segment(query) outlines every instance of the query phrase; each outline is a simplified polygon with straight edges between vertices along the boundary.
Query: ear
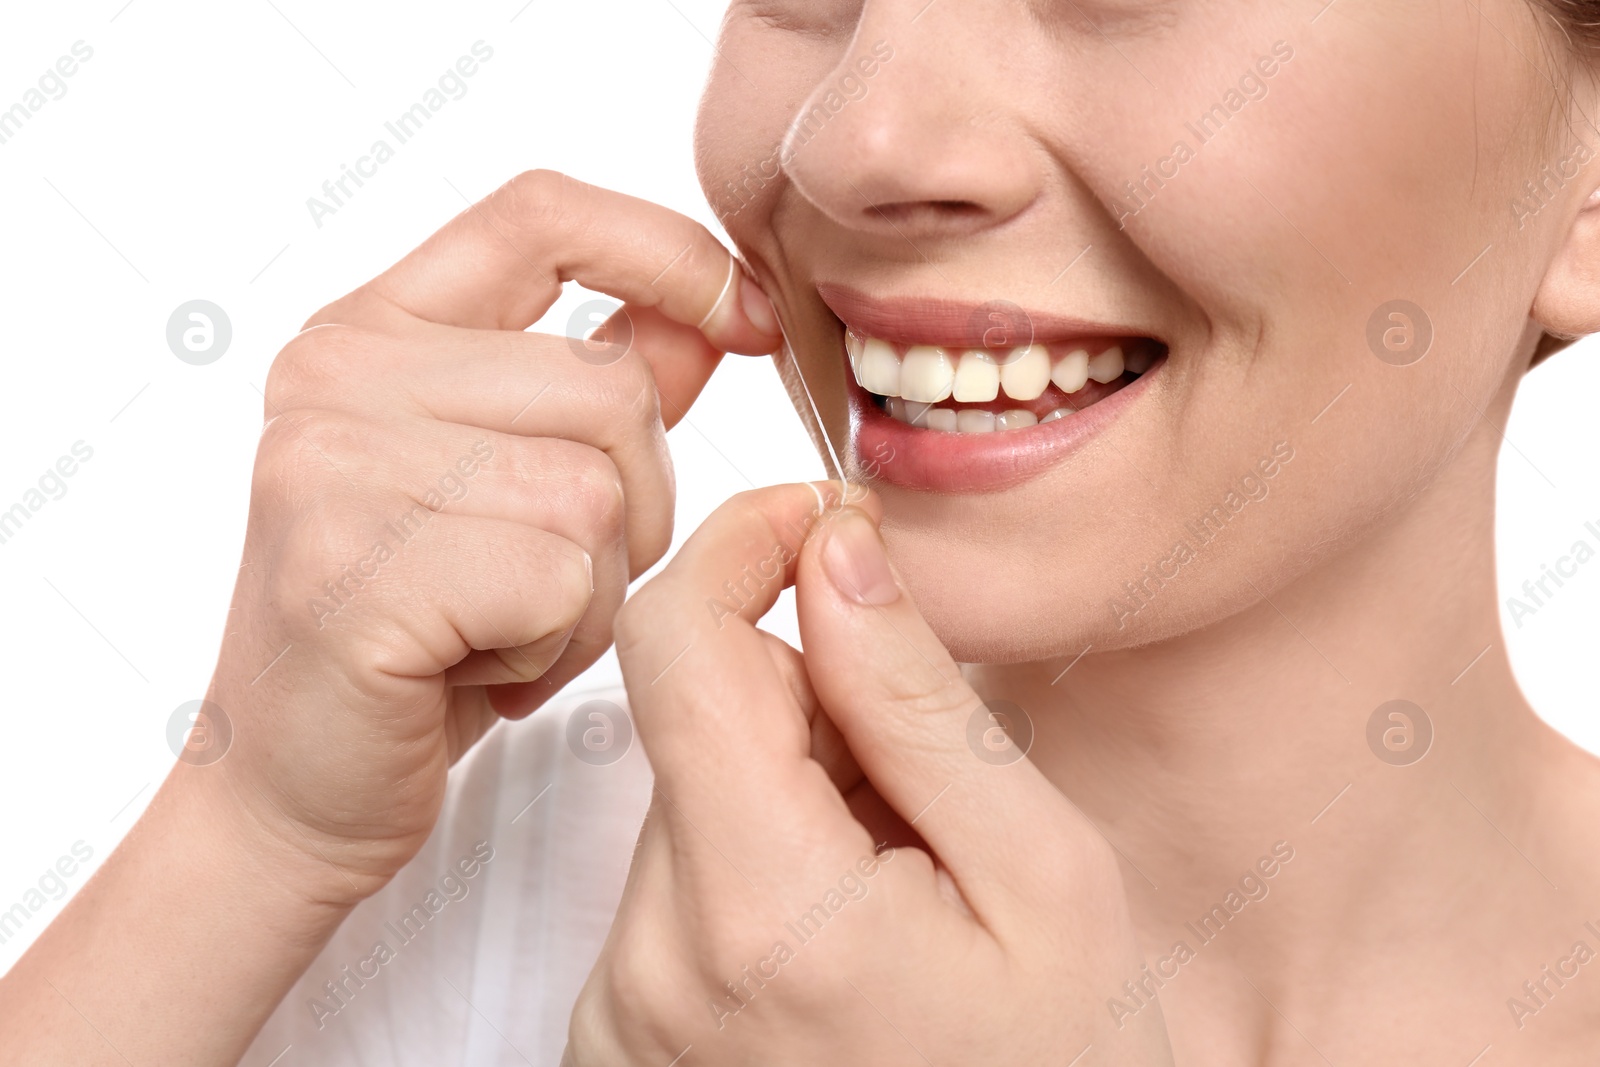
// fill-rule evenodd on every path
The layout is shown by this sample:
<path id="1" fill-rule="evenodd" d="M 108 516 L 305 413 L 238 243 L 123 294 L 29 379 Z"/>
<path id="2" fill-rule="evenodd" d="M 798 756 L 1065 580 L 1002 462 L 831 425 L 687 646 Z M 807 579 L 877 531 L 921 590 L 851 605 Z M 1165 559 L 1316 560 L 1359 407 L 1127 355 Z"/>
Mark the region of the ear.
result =
<path id="1" fill-rule="evenodd" d="M 1531 311 L 1531 318 L 1549 333 L 1559 338 L 1574 338 L 1600 332 L 1600 189 L 1596 189 L 1579 210 L 1538 288 Z"/>

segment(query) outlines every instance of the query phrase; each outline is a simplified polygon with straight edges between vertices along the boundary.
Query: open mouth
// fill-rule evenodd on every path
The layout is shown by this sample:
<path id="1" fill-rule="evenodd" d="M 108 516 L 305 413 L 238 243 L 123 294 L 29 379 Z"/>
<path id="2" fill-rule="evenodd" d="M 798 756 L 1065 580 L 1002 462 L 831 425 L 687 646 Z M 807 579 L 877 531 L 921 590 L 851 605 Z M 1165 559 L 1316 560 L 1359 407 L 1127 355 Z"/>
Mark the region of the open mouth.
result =
<path id="1" fill-rule="evenodd" d="M 912 427 L 945 433 L 978 434 L 1024 429 L 1069 418 L 1133 383 L 1166 356 L 1166 346 L 1148 337 L 1086 337 L 1001 348 L 959 348 L 928 344 L 904 344 L 866 335 L 850 327 L 846 332 L 846 351 L 856 382 L 888 417 Z"/>

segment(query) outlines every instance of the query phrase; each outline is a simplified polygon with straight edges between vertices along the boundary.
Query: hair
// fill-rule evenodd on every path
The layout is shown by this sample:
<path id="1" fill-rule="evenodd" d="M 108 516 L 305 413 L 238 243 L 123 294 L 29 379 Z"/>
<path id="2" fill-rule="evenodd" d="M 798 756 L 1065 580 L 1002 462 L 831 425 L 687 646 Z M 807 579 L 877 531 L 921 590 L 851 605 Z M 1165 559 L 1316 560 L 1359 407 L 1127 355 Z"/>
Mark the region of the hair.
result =
<path id="1" fill-rule="evenodd" d="M 1600 0 L 1538 0 L 1549 12 L 1574 46 L 1586 53 L 1600 53 Z"/>

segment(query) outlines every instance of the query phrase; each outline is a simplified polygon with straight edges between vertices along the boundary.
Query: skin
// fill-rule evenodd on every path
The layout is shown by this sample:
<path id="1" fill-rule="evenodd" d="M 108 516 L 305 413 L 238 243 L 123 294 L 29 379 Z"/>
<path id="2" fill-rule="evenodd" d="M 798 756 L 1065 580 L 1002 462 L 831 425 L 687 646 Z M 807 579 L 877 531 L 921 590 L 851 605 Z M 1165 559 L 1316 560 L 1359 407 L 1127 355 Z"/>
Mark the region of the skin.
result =
<path id="1" fill-rule="evenodd" d="M 916 493 L 878 482 L 889 552 L 926 620 L 981 694 L 1026 708 L 1038 732 L 1031 759 L 1115 844 L 1145 959 L 1156 959 L 1278 839 L 1297 849 L 1261 909 L 1204 950 L 1160 996 L 1179 1063 L 1466 1062 L 1491 1043 L 1498 1062 L 1576 1063 L 1600 1027 L 1600 983 L 1570 985 L 1518 1030 L 1505 1001 L 1586 933 L 1600 879 L 1587 832 L 1600 805 L 1595 762 L 1541 725 L 1515 686 L 1498 630 L 1493 565 L 1493 476 L 1506 414 L 1542 326 L 1569 335 L 1594 331 L 1600 318 L 1598 172 L 1587 168 L 1519 231 L 1509 200 L 1590 128 L 1562 117 L 1594 113 L 1592 84 L 1525 4 L 1341 3 L 1310 23 L 1321 5 L 1108 3 L 1031 6 L 878 1 L 860 5 L 736 4 L 726 20 L 698 131 L 699 171 L 733 238 L 776 303 L 834 440 L 845 437 L 840 326 L 814 294 L 819 281 L 877 294 L 991 300 L 1132 324 L 1170 344 L 1173 355 L 1141 405 L 1071 460 L 1012 490 L 959 496 Z M 1295 49 L 1256 100 L 1120 230 L 1107 202 L 1278 39 Z M 1281 440 L 1295 458 L 1153 602 L 1122 624 L 1105 605 Z M 876 41 L 890 41 L 895 57 L 790 158 L 783 175 L 733 212 L 723 184 L 760 160 Z M 1400 293 L 1425 308 L 1436 330 L 1432 355 L 1406 368 L 1375 360 L 1363 333 L 1374 308 Z M 1395 697 L 1419 702 L 1437 729 L 1430 754 L 1409 768 L 1376 761 L 1364 738 L 1369 716 Z M 1560 63 L 1576 95 L 1558 101 L 1538 64 Z M 1062 281 L 1056 276 L 1085 244 L 1093 247 Z M 763 72 L 754 92 L 739 71 Z"/>
<path id="2" fill-rule="evenodd" d="M 1600 172 L 1586 169 L 1519 231 L 1508 200 L 1571 140 L 1559 115 L 1596 112 L 1580 67 L 1569 104 L 1529 62 L 1566 60 L 1520 0 L 1312 4 L 1077 3 L 1057 6 L 870 0 L 863 4 L 734 4 L 706 93 L 697 157 L 709 198 L 778 314 L 832 439 L 845 439 L 842 333 L 814 286 L 1015 304 L 1136 326 L 1172 348 L 1146 396 L 1084 449 L 1026 484 L 985 494 L 913 494 L 853 463 L 854 487 L 778 487 L 735 498 L 615 618 L 619 656 L 659 786 L 616 924 L 574 1015 L 570 1064 L 695 1062 L 1068 1063 L 1184 1064 L 1585 1063 L 1600 1025 L 1600 984 L 1587 965 L 1518 1028 L 1505 1004 L 1600 922 L 1600 864 L 1586 848 L 1600 800 L 1597 764 L 1542 725 L 1516 689 L 1498 634 L 1492 536 L 1494 466 L 1507 409 L 1542 328 L 1572 335 L 1600 330 Z M 239 721 L 233 750 L 209 768 L 180 763 L 128 840 L 0 984 L 1 1062 L 231 1062 L 343 917 L 413 856 L 436 819 L 447 767 L 499 716 L 527 715 L 604 649 L 627 581 L 665 551 L 672 488 L 660 433 L 695 397 L 722 351 L 770 351 L 778 337 L 723 293 L 728 260 L 708 234 L 670 212 L 534 173 L 467 212 L 399 266 L 315 316 L 274 367 L 241 578 L 211 695 Z M 493 446 L 469 488 L 324 626 L 300 606 L 481 439 Z M 1295 51 L 1255 101 L 1120 230 L 1108 200 L 1279 39 Z M 776 925 L 881 847 L 869 890 L 724 1027 L 705 1007 L 720 983 L 769 953 Z M 1149 605 L 1120 621 L 1107 602 L 1282 440 L 1294 458 Z M 567 341 L 525 334 L 567 276 L 627 300 L 634 342 L 607 368 L 576 359 Z M 894 57 L 737 212 L 720 191 L 773 149 L 860 50 L 881 39 Z M 1265 888 L 1121 1027 L 1107 1002 L 1253 870 Z M 1406 368 L 1376 360 L 1364 341 L 1372 310 L 1399 293 L 1424 308 L 1436 331 L 1431 354 Z M 979 697 L 1015 703 L 1035 728 L 1029 758 L 998 766 L 975 758 L 966 732 Z M 1366 740 L 1373 710 L 1396 697 L 1419 703 L 1435 731 L 1425 757 L 1404 767 L 1382 762 Z M 725 581 L 784 544 L 785 569 L 721 627 L 704 608 Z M 795 584 L 805 656 L 753 628 L 784 584 Z M 688 632 L 696 652 L 662 675 Z M 802 544 L 781 531 L 818 514 Z"/>

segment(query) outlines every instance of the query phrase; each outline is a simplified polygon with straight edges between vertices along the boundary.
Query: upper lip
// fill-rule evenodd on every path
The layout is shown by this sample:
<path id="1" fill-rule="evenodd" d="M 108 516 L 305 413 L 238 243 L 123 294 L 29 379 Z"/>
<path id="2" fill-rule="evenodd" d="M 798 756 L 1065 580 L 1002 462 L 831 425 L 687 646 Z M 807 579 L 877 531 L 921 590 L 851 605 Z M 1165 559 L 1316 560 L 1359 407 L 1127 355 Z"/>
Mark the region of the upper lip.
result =
<path id="1" fill-rule="evenodd" d="M 821 299 L 845 325 L 861 335 L 908 345 L 923 344 L 967 348 L 997 348 L 1029 343 L 1095 338 L 1151 337 L 1150 333 L 1130 325 L 1088 321 L 1063 314 L 1022 307 L 1001 299 L 979 302 L 928 295 L 873 297 L 844 285 L 821 283 L 817 288 Z"/>

